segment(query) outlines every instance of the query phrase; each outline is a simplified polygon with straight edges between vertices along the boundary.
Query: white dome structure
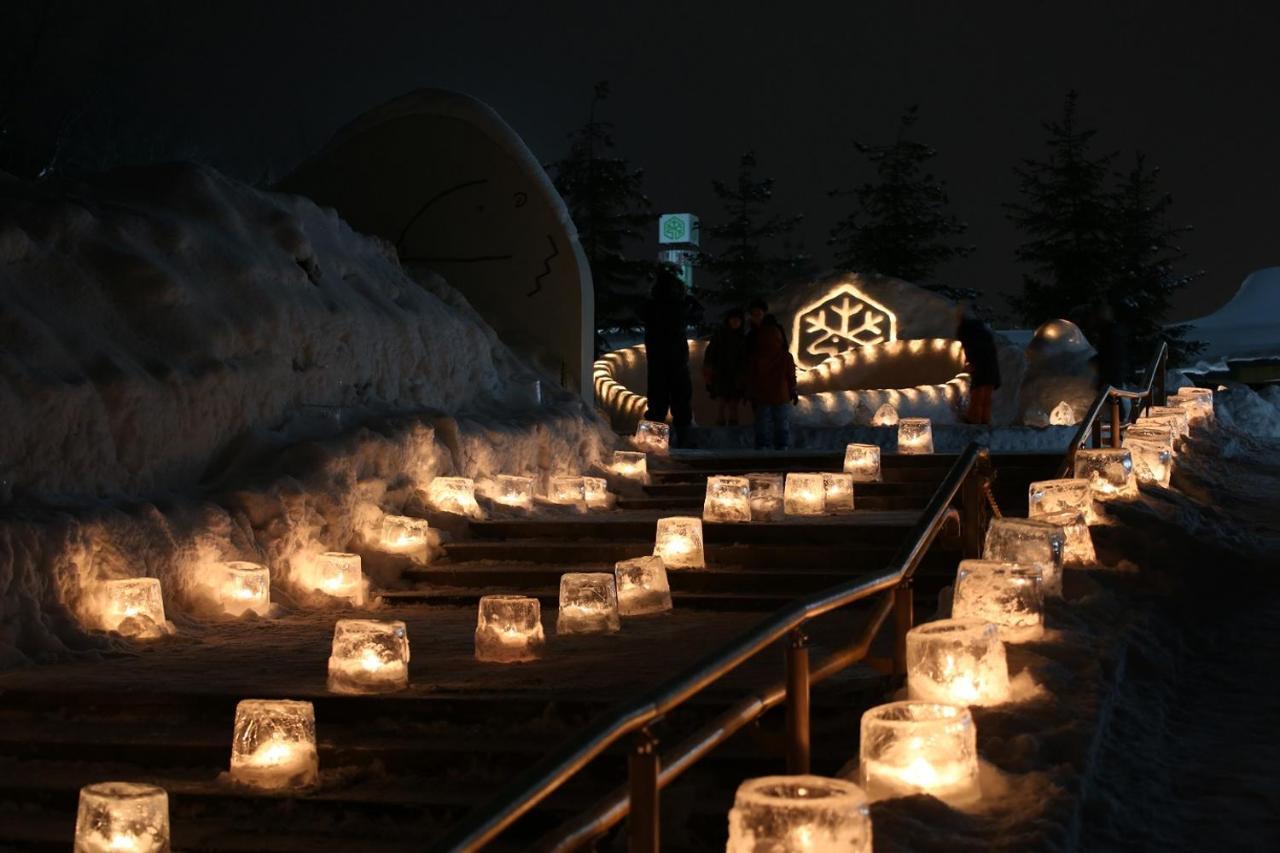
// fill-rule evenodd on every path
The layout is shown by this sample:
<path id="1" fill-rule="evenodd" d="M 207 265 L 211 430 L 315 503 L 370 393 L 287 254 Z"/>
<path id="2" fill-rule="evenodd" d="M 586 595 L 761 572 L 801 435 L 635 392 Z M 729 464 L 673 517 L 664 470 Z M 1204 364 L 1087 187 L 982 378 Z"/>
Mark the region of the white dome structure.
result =
<path id="1" fill-rule="evenodd" d="M 1247 276 L 1231 300 L 1216 312 L 1190 322 L 1187 338 L 1204 343 L 1206 347 L 1200 358 L 1210 361 L 1257 358 L 1280 355 L 1280 267 L 1270 267 L 1255 271 Z"/>
<path id="2" fill-rule="evenodd" d="M 1044 323 L 1036 329 L 1026 348 L 1028 358 L 1033 361 L 1043 358 L 1052 358 L 1068 354 L 1092 353 L 1093 348 L 1078 326 L 1067 319 L 1055 319 Z"/>

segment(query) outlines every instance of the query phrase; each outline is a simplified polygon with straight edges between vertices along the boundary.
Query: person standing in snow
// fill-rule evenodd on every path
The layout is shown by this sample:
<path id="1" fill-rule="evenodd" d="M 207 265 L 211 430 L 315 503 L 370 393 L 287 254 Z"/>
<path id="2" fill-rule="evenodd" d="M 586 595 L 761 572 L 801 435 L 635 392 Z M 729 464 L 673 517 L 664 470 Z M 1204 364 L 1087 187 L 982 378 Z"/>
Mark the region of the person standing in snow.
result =
<path id="1" fill-rule="evenodd" d="M 642 318 L 644 322 L 649 406 L 644 418 L 650 420 L 665 422 L 670 411 L 675 447 L 686 447 L 689 427 L 692 421 L 692 386 L 690 378 L 687 332 L 691 311 L 684 284 L 679 277 L 664 268 L 658 274 L 649 299 L 642 308 Z"/>
<path id="2" fill-rule="evenodd" d="M 727 313 L 722 324 L 713 334 L 704 353 L 703 366 L 703 375 L 709 395 L 718 402 L 716 426 L 737 426 L 739 421 L 739 407 L 745 391 L 747 345 L 743 327 L 744 315 L 741 309 L 735 308 Z"/>
<path id="3" fill-rule="evenodd" d="M 963 419 L 970 424 L 990 424 L 992 416 L 992 404 L 993 392 L 1001 386 L 1001 380 L 994 334 L 988 325 L 976 316 L 972 309 L 960 305 L 957 309 L 957 326 L 956 337 L 962 345 L 966 362 L 966 368 L 970 375 L 970 399 L 968 409 Z"/>
<path id="4" fill-rule="evenodd" d="M 798 402 L 795 361 L 788 349 L 785 333 L 773 315 L 765 315 L 753 333 L 753 342 L 749 348 L 747 366 L 747 395 L 752 404 L 755 421 L 755 449 L 784 450 L 790 448 L 790 407 Z"/>
<path id="5" fill-rule="evenodd" d="M 755 298 L 748 305 L 747 313 L 748 325 L 746 337 L 747 352 L 749 356 L 755 344 L 757 334 L 768 312 L 768 305 L 761 299 Z"/>

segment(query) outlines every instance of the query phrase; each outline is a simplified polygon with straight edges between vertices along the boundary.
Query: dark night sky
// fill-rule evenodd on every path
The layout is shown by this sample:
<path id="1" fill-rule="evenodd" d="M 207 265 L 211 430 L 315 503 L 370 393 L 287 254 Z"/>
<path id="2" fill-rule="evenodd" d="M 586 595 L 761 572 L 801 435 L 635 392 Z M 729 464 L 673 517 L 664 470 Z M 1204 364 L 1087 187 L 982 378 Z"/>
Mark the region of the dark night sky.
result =
<path id="1" fill-rule="evenodd" d="M 806 213 L 806 246 L 825 260 L 825 231 L 839 212 L 825 192 L 865 176 L 849 140 L 887 138 L 905 105 L 920 104 L 918 136 L 939 149 L 936 171 L 948 180 L 954 209 L 969 222 L 978 253 L 948 271 L 951 281 L 999 293 L 1017 288 L 1020 274 L 1011 256 L 1018 239 L 999 206 L 1015 196 L 1014 162 L 1041 153 L 1041 119 L 1057 116 L 1066 89 L 1080 89 L 1085 122 L 1099 128 L 1101 148 L 1148 151 L 1175 197 L 1174 218 L 1197 226 L 1187 240 L 1188 266 L 1208 272 L 1176 305 L 1179 316 L 1195 316 L 1225 302 L 1248 271 L 1280 262 L 1275 236 L 1280 194 L 1276 156 L 1280 127 L 1275 4 L 1159 2 L 792 2 L 658 3 L 560 2 L 182 2 L 54 3 L 54 24 L 36 65 L 26 105 L 37 124 L 75 115 L 74 131 L 98 144 L 142 151 L 131 139 L 142 138 L 166 156 L 193 155 L 250 180 L 288 167 L 362 110 L 416 87 L 461 89 L 493 105 L 545 162 L 561 154 L 566 132 L 583 121 L 593 81 L 608 78 L 615 92 L 605 107 L 624 153 L 645 169 L 656 209 L 715 214 L 708 178 L 730 175 L 742 150 L 756 148 L 763 173 L 776 177 L 779 210 Z"/>

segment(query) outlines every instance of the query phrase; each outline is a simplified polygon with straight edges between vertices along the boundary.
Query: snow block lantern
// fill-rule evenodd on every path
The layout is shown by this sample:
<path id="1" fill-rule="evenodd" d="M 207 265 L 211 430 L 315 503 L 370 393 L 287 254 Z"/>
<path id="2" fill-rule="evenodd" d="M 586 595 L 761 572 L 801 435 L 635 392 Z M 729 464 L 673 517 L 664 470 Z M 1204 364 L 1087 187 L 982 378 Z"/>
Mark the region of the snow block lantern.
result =
<path id="1" fill-rule="evenodd" d="M 538 598 L 514 595 L 486 595 L 479 600 L 477 626 L 474 637 L 474 654 L 478 661 L 505 663 L 537 660 L 545 643 Z"/>
<path id="2" fill-rule="evenodd" d="M 239 616 L 246 612 L 252 612 L 260 616 L 268 616 L 270 608 L 270 574 L 267 568 L 259 564 L 247 561 L 231 561 L 221 565 L 213 584 L 214 593 L 219 603 L 228 615 Z"/>
<path id="3" fill-rule="evenodd" d="M 633 444 L 639 451 L 661 455 L 665 455 L 669 453 L 670 431 L 670 426 L 662 422 L 641 420 L 637 426 L 633 438 Z"/>
<path id="4" fill-rule="evenodd" d="M 318 755 L 316 747 L 314 708 L 310 701 L 248 699 L 239 702 L 236 709 L 231 759 L 230 774 L 235 781 L 262 790 L 300 789 L 315 785 L 318 780 Z"/>
<path id="5" fill-rule="evenodd" d="M 824 496 L 825 511 L 832 513 L 842 513 L 854 511 L 854 492 L 853 479 L 850 474 L 828 472 L 823 474 Z"/>
<path id="6" fill-rule="evenodd" d="M 774 521 L 781 520 L 784 514 L 784 480 L 782 474 L 756 473 L 747 475 L 750 489 L 749 501 L 752 521 Z"/>
<path id="7" fill-rule="evenodd" d="M 615 584 L 620 616 L 639 616 L 672 610 L 672 600 L 665 565 L 659 557 L 647 556 L 616 562 L 615 567 Z"/>
<path id="8" fill-rule="evenodd" d="M 762 850 L 780 853 L 805 853 L 821 851 L 846 851 L 850 853 L 872 853 L 872 830 L 867 797 L 860 787 L 846 780 L 806 775 L 762 777 L 748 780 L 739 785 L 729 817 L 729 837 L 725 853 L 757 853 Z"/>
<path id="9" fill-rule="evenodd" d="M 790 516 L 815 516 L 825 513 L 825 485 L 823 473 L 788 473 L 785 480 L 784 501 L 784 513 Z"/>
<path id="10" fill-rule="evenodd" d="M 383 550 L 390 553 L 409 555 L 421 559 L 426 559 L 429 537 L 429 524 L 427 520 L 408 516 L 387 514 L 383 517 L 380 536 L 380 545 Z"/>
<path id="11" fill-rule="evenodd" d="M 125 636 L 140 637 L 153 637 L 167 632 L 161 585 L 157 578 L 108 579 L 102 583 L 104 595 L 100 626 L 103 630 L 114 631 Z"/>
<path id="12" fill-rule="evenodd" d="M 1036 567 L 1041 571 L 1044 594 L 1048 597 L 1061 597 L 1066 534 L 1060 526 L 1040 520 L 1003 517 L 992 520 L 989 524 L 984 545 L 983 559 Z"/>
<path id="13" fill-rule="evenodd" d="M 1148 440 L 1141 436 L 1135 436 L 1132 429 L 1123 442 L 1124 448 L 1130 450 L 1134 474 L 1138 482 L 1168 488 L 1173 465 L 1172 451 L 1163 439 Z"/>
<path id="14" fill-rule="evenodd" d="M 1007 643 L 1031 642 L 1042 638 L 1044 630 L 1044 598 L 1041 571 L 1037 568 L 986 560 L 964 560 L 959 563 L 952 601 L 952 618 L 959 620 L 980 620 L 997 625 L 1001 639 Z"/>
<path id="15" fill-rule="evenodd" d="M 976 731 L 969 709 L 953 705 L 903 700 L 875 707 L 862 714 L 860 731 L 860 780 L 872 801 L 923 794 L 931 795 L 953 806 L 972 802 L 979 797 Z"/>
<path id="16" fill-rule="evenodd" d="M 928 418 L 901 418 L 898 423 L 898 454 L 930 454 L 934 452 L 931 422 Z"/>
<path id="17" fill-rule="evenodd" d="M 1093 523 L 1097 521 L 1091 486 L 1088 479 L 1080 478 L 1072 478 L 1031 482 L 1029 489 L 1029 517 L 1034 519 L 1044 515 L 1066 512 L 1071 512 L 1084 515 L 1087 523 Z"/>
<path id="18" fill-rule="evenodd" d="M 363 576 L 361 558 L 355 554 L 343 552 L 324 552 L 314 559 L 312 567 L 311 588 L 337 598 L 345 598 L 352 604 L 358 606 L 363 605 L 366 599 L 367 585 Z"/>
<path id="19" fill-rule="evenodd" d="M 604 478 L 589 476 L 583 476 L 583 483 L 584 498 L 587 506 L 592 509 L 604 509 L 609 507 L 609 493 L 607 482 Z"/>
<path id="20" fill-rule="evenodd" d="M 475 497 L 475 485 L 472 478 L 464 477 L 435 477 L 428 486 L 428 504 L 437 511 L 479 518 L 481 512 Z"/>
<path id="21" fill-rule="evenodd" d="M 847 445 L 843 467 L 844 472 L 851 475 L 854 482 L 878 482 L 882 480 L 881 465 L 881 450 L 879 445 L 852 443 Z"/>
<path id="22" fill-rule="evenodd" d="M 1009 700 L 1010 692 L 1006 653 L 996 625 L 985 621 L 953 618 L 925 623 L 909 630 L 906 636 L 906 651 L 908 696 L 911 700 L 964 706 L 973 705 L 995 705 Z"/>
<path id="23" fill-rule="evenodd" d="M 620 630 L 619 608 L 616 594 L 614 574 L 604 573 L 572 572 L 561 575 L 559 593 L 559 605 L 556 628 L 557 634 L 613 633 Z"/>
<path id="24" fill-rule="evenodd" d="M 706 484 L 702 520 L 714 522 L 748 522 L 752 520 L 750 501 L 750 483 L 747 477 L 735 476 L 708 476 Z"/>
<path id="25" fill-rule="evenodd" d="M 168 796 L 165 790 L 154 785 L 125 782 L 102 782 L 81 787 L 75 830 L 74 853 L 170 853 L 170 829 Z"/>
<path id="26" fill-rule="evenodd" d="M 328 689 L 334 693 L 361 694 L 392 692 L 406 688 L 409 682 L 408 665 L 410 654 L 405 623 L 401 621 L 386 621 L 359 619 L 344 619 L 336 621 L 328 666 Z"/>
<path id="27" fill-rule="evenodd" d="M 615 451 L 613 455 L 611 470 L 617 476 L 642 484 L 647 483 L 647 456 L 644 452 L 624 451 Z"/>
<path id="28" fill-rule="evenodd" d="M 899 416 L 896 408 L 888 402 L 880 406 L 872 417 L 871 425 L 878 427 L 892 427 L 899 425 Z"/>
<path id="29" fill-rule="evenodd" d="M 494 478 L 495 491 L 493 498 L 494 502 L 500 505 L 514 509 L 527 511 L 531 509 L 533 504 L 533 481 L 532 477 L 513 475 L 499 475 Z"/>
<path id="30" fill-rule="evenodd" d="M 697 569 L 705 567 L 702 522 L 700 518 L 679 516 L 660 518 L 657 522 L 654 555 L 661 558 L 667 569 Z"/>
<path id="31" fill-rule="evenodd" d="M 1129 499 L 1138 497 L 1138 489 L 1130 451 L 1123 448 L 1078 448 L 1075 454 L 1074 473 L 1076 478 L 1088 479 L 1095 500 L 1103 502 L 1118 499 Z"/>
<path id="32" fill-rule="evenodd" d="M 549 481 L 548 498 L 552 503 L 563 505 L 584 505 L 586 500 L 584 478 L 579 476 L 552 476 Z"/>

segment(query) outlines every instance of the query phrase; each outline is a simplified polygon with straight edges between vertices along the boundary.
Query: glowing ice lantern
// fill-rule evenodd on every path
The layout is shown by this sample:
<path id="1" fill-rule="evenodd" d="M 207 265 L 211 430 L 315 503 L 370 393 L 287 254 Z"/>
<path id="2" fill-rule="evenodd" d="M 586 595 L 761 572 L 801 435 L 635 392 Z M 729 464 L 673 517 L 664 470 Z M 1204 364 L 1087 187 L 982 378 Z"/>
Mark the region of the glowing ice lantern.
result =
<path id="1" fill-rule="evenodd" d="M 318 780 L 318 756 L 316 746 L 314 708 L 310 701 L 248 699 L 239 702 L 236 709 L 231 759 L 230 775 L 237 782 L 264 790 L 298 789 L 314 785 Z"/>
<path id="2" fill-rule="evenodd" d="M 785 514 L 791 516 L 815 516 L 825 513 L 825 481 L 822 473 L 788 473 L 785 480 L 784 501 Z"/>
<path id="3" fill-rule="evenodd" d="M 1041 572 L 1038 568 L 987 560 L 962 560 L 959 565 L 952 600 L 952 618 L 959 620 L 979 620 L 997 625 L 1001 639 L 1008 643 L 1036 641 L 1043 636 L 1044 626 L 1043 621 L 1044 597 Z"/>
<path id="4" fill-rule="evenodd" d="M 409 686 L 408 667 L 410 651 L 404 622 L 357 619 L 344 619 L 336 621 L 328 666 L 328 689 L 335 693 L 356 694 L 393 692 Z"/>
<path id="5" fill-rule="evenodd" d="M 648 556 L 617 562 L 615 566 L 615 583 L 620 616 L 637 616 L 668 611 L 672 609 L 671 595 L 665 565 L 659 557 Z"/>
<path id="6" fill-rule="evenodd" d="M 660 518 L 657 522 L 654 555 L 661 558 L 667 569 L 696 569 L 705 567 L 702 522 L 700 518 L 680 516 Z"/>
<path id="7" fill-rule="evenodd" d="M 428 546 L 429 526 L 428 520 L 406 516 L 389 514 L 384 515 L 381 528 L 381 546 L 385 551 L 401 554 L 417 554 L 424 555 Z"/>
<path id="8" fill-rule="evenodd" d="M 1094 499 L 1100 501 L 1135 498 L 1139 495 L 1130 451 L 1122 448 L 1080 448 L 1075 452 L 1074 477 L 1087 479 L 1090 483 Z"/>
<path id="9" fill-rule="evenodd" d="M 586 500 L 584 478 L 579 476 L 552 476 L 549 481 L 548 497 L 551 502 L 563 505 L 572 505 L 585 504 Z"/>
<path id="10" fill-rule="evenodd" d="M 170 849 L 170 834 L 168 796 L 165 790 L 154 785 L 125 782 L 103 782 L 85 786 L 80 790 L 74 845 L 74 853 L 168 853 Z"/>
<path id="11" fill-rule="evenodd" d="M 1065 566 L 1080 567 L 1096 563 L 1096 555 L 1089 527 L 1082 514 L 1071 511 L 1064 511 L 1056 513 L 1041 514 L 1034 517 L 1036 520 L 1061 527 L 1064 535 L 1063 562 Z"/>
<path id="12" fill-rule="evenodd" d="M 1074 408 L 1065 401 L 1060 401 L 1051 411 L 1049 415 L 1049 424 L 1062 426 L 1071 425 L 1075 425 L 1078 421 Z"/>
<path id="13" fill-rule="evenodd" d="M 782 474 L 758 473 L 747 475 L 750 491 L 749 499 L 752 521 L 779 521 L 784 515 L 784 480 Z"/>
<path id="14" fill-rule="evenodd" d="M 431 507 L 438 511 L 475 517 L 481 513 L 475 498 L 475 487 L 473 479 L 465 477 L 435 477 L 428 486 L 428 501 Z"/>
<path id="15" fill-rule="evenodd" d="M 854 482 L 878 482 L 882 480 L 881 467 L 881 450 L 878 445 L 852 443 L 847 445 L 843 467 L 844 472 L 851 475 Z"/>
<path id="16" fill-rule="evenodd" d="M 642 420 L 637 426 L 633 439 L 633 443 L 637 449 L 645 452 L 663 455 L 669 453 L 670 426 L 662 422 Z"/>
<path id="17" fill-rule="evenodd" d="M 1065 533 L 1060 526 L 1039 520 L 1003 517 L 992 520 L 987 530 L 983 553 L 983 559 L 1036 567 L 1041 571 L 1044 593 L 1047 597 L 1060 597 L 1062 593 L 1062 570 L 1064 563 Z"/>
<path id="18" fill-rule="evenodd" d="M 608 508 L 609 503 L 609 494 L 607 482 L 604 478 L 589 476 L 583 476 L 583 489 L 585 501 L 588 507 L 594 509 Z"/>
<path id="19" fill-rule="evenodd" d="M 733 807 L 729 813 L 729 838 L 725 853 L 816 853 L 820 851 L 847 851 L 851 853 L 872 853 L 872 832 L 867 796 L 860 787 L 846 780 L 805 775 L 754 778 L 742 783 L 736 793 Z"/>
<path id="20" fill-rule="evenodd" d="M 514 595 L 486 595 L 479 600 L 477 624 L 474 637 L 474 654 L 478 661 L 505 663 L 532 661 L 538 659 L 545 642 L 538 598 Z"/>
<path id="21" fill-rule="evenodd" d="M 997 625 L 981 620 L 951 618 L 925 623 L 909 630 L 906 636 L 907 679 L 909 700 L 957 705 L 993 705 L 1008 701 L 1010 694 L 1006 655 Z"/>
<path id="22" fill-rule="evenodd" d="M 1029 489 L 1029 517 L 1034 519 L 1044 515 L 1066 512 L 1071 512 L 1084 515 L 1087 523 L 1097 522 L 1092 490 L 1089 480 L 1084 478 L 1068 478 L 1031 482 Z"/>
<path id="23" fill-rule="evenodd" d="M 931 422 L 928 418 L 901 418 L 898 423 L 898 454 L 930 454 L 934 452 Z"/>
<path id="24" fill-rule="evenodd" d="M 1178 390 L 1169 402 L 1174 405 L 1185 410 L 1192 425 L 1212 421 L 1214 418 L 1213 389 L 1193 387 L 1185 387 Z"/>
<path id="25" fill-rule="evenodd" d="M 747 477 L 737 476 L 711 476 L 707 477 L 702 517 L 704 521 L 719 522 L 748 522 L 752 520 L 750 500 L 750 483 Z"/>
<path id="26" fill-rule="evenodd" d="M 614 575 L 607 573 L 588 573 L 573 572 L 563 574 L 560 579 L 559 604 L 556 628 L 557 634 L 613 633 L 620 629 L 619 607 L 615 587 Z"/>
<path id="27" fill-rule="evenodd" d="M 529 477 L 512 475 L 499 475 L 494 478 L 495 493 L 493 499 L 498 504 L 515 509 L 531 510 L 533 499 L 533 479 Z"/>
<path id="28" fill-rule="evenodd" d="M 875 707 L 862 714 L 860 731 L 860 780 L 872 801 L 923 794 L 931 795 L 952 805 L 971 803 L 979 797 L 975 725 L 968 708 L 945 704 L 902 700 Z"/>
<path id="29" fill-rule="evenodd" d="M 888 402 L 880 406 L 875 413 L 871 421 L 871 426 L 884 427 L 890 427 L 898 425 L 899 421 L 899 416 L 896 408 Z"/>
<path id="30" fill-rule="evenodd" d="M 1188 436 L 1190 424 L 1188 413 L 1185 409 L 1177 406 L 1150 406 L 1141 420 L 1150 420 L 1160 422 L 1167 422 L 1174 426 L 1178 436 L 1183 437 Z"/>
<path id="31" fill-rule="evenodd" d="M 101 629 L 115 632 L 128 636 L 144 636 L 163 631 L 166 622 L 160 581 L 155 578 L 110 579 L 103 582 L 105 604 L 101 617 Z"/>
<path id="32" fill-rule="evenodd" d="M 852 475 L 844 473 L 823 473 L 823 479 L 825 508 L 827 512 L 836 513 L 851 512 L 854 508 L 854 489 Z"/>
<path id="33" fill-rule="evenodd" d="M 1138 482 L 1168 488 L 1170 481 L 1172 466 L 1172 451 L 1162 439 L 1147 440 L 1140 436 L 1134 436 L 1131 431 L 1124 440 L 1124 447 L 1130 451 L 1133 465 L 1134 474 Z"/>
<path id="34" fill-rule="evenodd" d="M 268 615 L 270 607 L 270 582 L 269 569 L 259 564 L 246 561 L 231 561 L 221 565 L 220 578 L 216 585 L 215 589 L 219 602 L 228 615 L 238 616 L 246 612 L 252 612 L 260 616 Z"/>
<path id="35" fill-rule="evenodd" d="M 643 484 L 647 481 L 647 456 L 644 452 L 624 451 L 614 451 L 611 470 L 617 476 Z"/>
<path id="36" fill-rule="evenodd" d="M 364 605 L 367 587 L 362 572 L 361 559 L 358 555 L 344 552 L 324 552 L 314 559 L 312 588 L 334 597 L 347 599 L 354 605 Z"/>
<path id="37" fill-rule="evenodd" d="M 1130 438 L 1157 443 L 1169 450 L 1171 457 L 1177 454 L 1176 442 L 1178 437 L 1175 425 L 1167 421 L 1154 421 L 1140 417 L 1137 422 L 1128 428 L 1124 434 L 1126 440 Z"/>

